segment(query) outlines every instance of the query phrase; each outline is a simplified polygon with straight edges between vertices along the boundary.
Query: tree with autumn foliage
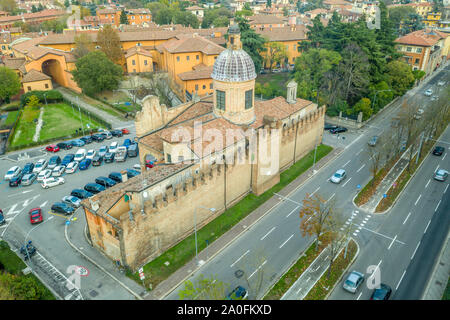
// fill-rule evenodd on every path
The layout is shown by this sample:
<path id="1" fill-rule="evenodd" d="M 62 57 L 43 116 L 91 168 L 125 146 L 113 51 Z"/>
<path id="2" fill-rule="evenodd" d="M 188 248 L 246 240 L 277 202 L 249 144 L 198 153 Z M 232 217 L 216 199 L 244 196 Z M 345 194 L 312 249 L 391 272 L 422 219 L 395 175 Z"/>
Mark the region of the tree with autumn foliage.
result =
<path id="1" fill-rule="evenodd" d="M 121 47 L 119 33 L 110 26 L 112 25 L 106 25 L 97 33 L 97 44 L 100 48 L 101 51 L 105 53 L 108 58 L 112 61 L 117 64 L 122 64 L 124 57 Z"/>

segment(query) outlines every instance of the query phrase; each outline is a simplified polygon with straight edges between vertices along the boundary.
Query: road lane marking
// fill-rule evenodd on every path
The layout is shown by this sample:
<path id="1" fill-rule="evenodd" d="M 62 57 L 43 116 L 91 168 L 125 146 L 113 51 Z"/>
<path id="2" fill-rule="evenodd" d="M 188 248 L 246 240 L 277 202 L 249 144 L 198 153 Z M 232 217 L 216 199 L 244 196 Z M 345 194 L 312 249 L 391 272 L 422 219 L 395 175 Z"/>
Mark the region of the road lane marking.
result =
<path id="1" fill-rule="evenodd" d="M 358 301 L 362 295 L 362 291 L 357 298 Z"/>
<path id="2" fill-rule="evenodd" d="M 421 242 L 419 240 L 419 242 L 410 259 L 411 261 L 413 259 L 417 250 L 420 245 Z"/>
<path id="3" fill-rule="evenodd" d="M 393 239 L 388 248 L 389 251 L 391 247 L 395 241 L 397 237 L 397 235 L 395 235 L 394 239 Z"/>
<path id="4" fill-rule="evenodd" d="M 445 153 L 442 159 L 443 161 L 445 158 L 447 153 Z"/>
<path id="5" fill-rule="evenodd" d="M 300 206 L 302 205 L 302 204 L 286 197 L 280 194 L 276 193 L 273 194 L 278 196 L 280 200 L 286 200 L 296 204 Z"/>
<path id="6" fill-rule="evenodd" d="M 342 166 L 344 167 L 350 162 L 352 161 L 350 160 L 349 160 Z"/>
<path id="7" fill-rule="evenodd" d="M 395 290 L 397 290 L 406 272 L 406 271 L 405 269 L 397 285 Z"/>
<path id="8" fill-rule="evenodd" d="M 404 224 L 405 224 L 409 217 L 411 213 L 410 211 L 403 223 Z"/>
<path id="9" fill-rule="evenodd" d="M 49 201 L 46 201 L 40 205 L 40 207 L 44 207 L 48 202 Z"/>
<path id="10" fill-rule="evenodd" d="M 430 178 L 425 187 L 426 189 L 429 184 L 431 180 Z"/>
<path id="11" fill-rule="evenodd" d="M 430 225 L 431 221 L 431 219 L 430 219 L 424 231 L 425 234 L 427 230 L 429 225 Z"/>
<path id="12" fill-rule="evenodd" d="M 263 265 L 268 261 L 266 259 L 253 273 L 249 276 L 248 280 L 260 269 L 261 269 Z"/>
<path id="13" fill-rule="evenodd" d="M 446 188 L 445 188 L 444 192 L 445 194 L 448 188 L 449 184 L 447 184 Z"/>
<path id="14" fill-rule="evenodd" d="M 439 166 L 438 164 L 435 170 L 435 172 L 438 170 Z"/>
<path id="15" fill-rule="evenodd" d="M 441 201 L 440 199 L 435 209 L 435 213 L 436 212 L 441 202 Z"/>
<path id="16" fill-rule="evenodd" d="M 298 206 L 294 208 L 286 217 L 287 218 L 288 217 L 299 208 Z"/>
<path id="17" fill-rule="evenodd" d="M 416 206 L 419 201 L 421 197 L 421 194 L 420 194 L 415 203 Z"/>
<path id="18" fill-rule="evenodd" d="M 355 223 L 354 225 L 371 232 L 386 238 L 392 240 L 393 238 L 377 232 L 373 230 L 367 228 L 359 225 Z M 405 243 L 399 240 L 396 240 L 396 242 L 398 242 L 404 245 Z"/>
<path id="19" fill-rule="evenodd" d="M 342 187 L 346 187 L 344 186 L 352 179 L 350 178 L 342 185 Z"/>
<path id="20" fill-rule="evenodd" d="M 249 250 L 247 250 L 244 254 L 233 263 L 230 267 L 232 267 L 239 261 L 247 254 L 249 253 Z"/>
<path id="21" fill-rule="evenodd" d="M 260 239 L 261 241 L 265 239 L 276 227 L 274 227 L 267 233 L 265 234 L 267 235 L 265 235 Z"/>
<path id="22" fill-rule="evenodd" d="M 333 193 L 333 195 L 325 202 L 329 202 L 335 195 L 335 193 Z"/>
<path id="23" fill-rule="evenodd" d="M 358 172 L 364 168 L 365 166 L 365 164 L 363 164 L 363 166 L 358 169 L 357 172 Z"/>
<path id="24" fill-rule="evenodd" d="M 358 153 L 355 154 L 358 155 L 363 151 L 363 147 Z"/>
<path id="25" fill-rule="evenodd" d="M 319 186 L 310 196 L 313 196 L 320 188 Z"/>
<path id="26" fill-rule="evenodd" d="M 279 248 L 281 249 L 294 235 L 293 233 L 283 244 L 281 244 Z"/>
<path id="27" fill-rule="evenodd" d="M 301 287 L 297 290 L 296 294 L 298 294 L 301 290 L 302 288 Z"/>

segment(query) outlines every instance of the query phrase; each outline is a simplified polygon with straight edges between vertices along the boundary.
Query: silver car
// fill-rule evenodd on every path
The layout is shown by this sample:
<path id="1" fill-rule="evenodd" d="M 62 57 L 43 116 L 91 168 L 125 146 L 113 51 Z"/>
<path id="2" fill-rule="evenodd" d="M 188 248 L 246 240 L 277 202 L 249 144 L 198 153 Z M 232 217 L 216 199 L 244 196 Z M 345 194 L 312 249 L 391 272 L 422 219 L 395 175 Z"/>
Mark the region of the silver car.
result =
<path id="1" fill-rule="evenodd" d="M 48 166 L 48 163 L 46 159 L 40 159 L 36 164 L 32 172 L 39 173 L 43 170 Z"/>
<path id="2" fill-rule="evenodd" d="M 378 140 L 378 136 L 374 135 L 376 136 L 374 136 L 370 139 L 368 143 L 370 147 L 371 146 L 375 146 L 376 145 Z"/>
<path id="3" fill-rule="evenodd" d="M 52 176 L 54 177 L 58 177 L 62 175 L 65 171 L 66 167 L 62 165 L 58 165 L 60 166 L 56 166 L 52 171 Z"/>
<path id="4" fill-rule="evenodd" d="M 448 171 L 447 171 L 443 169 L 439 169 L 435 172 L 434 177 L 434 179 L 440 181 L 445 181 L 448 176 Z"/>
<path id="5" fill-rule="evenodd" d="M 7 171 L 7 172 L 4 177 L 5 180 L 12 180 L 10 179 L 14 178 L 20 174 L 22 170 L 20 167 L 16 166 L 12 167 Z"/>
<path id="6" fill-rule="evenodd" d="M 26 186 L 30 185 L 36 180 L 37 176 L 37 174 L 35 173 L 30 173 L 25 175 L 24 175 L 22 179 L 21 184 L 22 186 Z"/>
<path id="7" fill-rule="evenodd" d="M 105 155 L 109 150 L 108 146 L 102 146 L 99 150 L 98 155 L 102 157 L 106 156 Z"/>
<path id="8" fill-rule="evenodd" d="M 360 285 L 363 283 L 364 279 L 364 274 L 361 273 L 356 271 L 352 271 L 344 282 L 343 284 L 343 288 L 348 291 L 352 293 L 355 293 Z"/>
<path id="9" fill-rule="evenodd" d="M 335 174 L 331 177 L 330 176 L 330 181 L 334 183 L 340 183 L 344 178 L 345 180 L 346 175 L 346 171 L 343 169 L 338 169 Z"/>
<path id="10" fill-rule="evenodd" d="M 63 202 L 71 206 L 76 208 L 80 207 L 81 203 L 81 199 L 78 198 L 74 196 L 64 196 L 62 199 Z"/>

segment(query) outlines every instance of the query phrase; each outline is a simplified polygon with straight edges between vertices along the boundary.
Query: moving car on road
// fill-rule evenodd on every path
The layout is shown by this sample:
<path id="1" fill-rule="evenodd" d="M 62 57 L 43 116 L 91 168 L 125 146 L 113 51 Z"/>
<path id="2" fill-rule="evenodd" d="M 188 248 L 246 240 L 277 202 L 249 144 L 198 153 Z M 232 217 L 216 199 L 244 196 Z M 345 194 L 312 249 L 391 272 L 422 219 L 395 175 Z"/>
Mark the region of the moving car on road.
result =
<path id="1" fill-rule="evenodd" d="M 434 177 L 434 179 L 440 181 L 445 181 L 447 179 L 448 175 L 448 171 L 447 171 L 443 169 L 439 169 L 435 172 Z"/>
<path id="2" fill-rule="evenodd" d="M 22 186 L 26 186 L 30 185 L 36 180 L 37 176 L 37 174 L 35 173 L 26 173 L 22 178 L 21 184 Z"/>
<path id="3" fill-rule="evenodd" d="M 78 198 L 74 196 L 64 196 L 61 201 L 67 204 L 76 208 L 80 207 L 81 204 L 81 200 Z"/>
<path id="4" fill-rule="evenodd" d="M 107 189 L 103 186 L 99 184 L 95 183 L 89 183 L 84 186 L 84 188 L 85 190 L 91 193 L 96 194 L 102 191 L 106 190 Z"/>
<path id="5" fill-rule="evenodd" d="M 424 112 L 424 110 L 420 108 L 418 109 L 417 110 L 413 117 L 415 117 L 413 118 L 417 120 L 421 119 L 422 116 Z"/>
<path id="6" fill-rule="evenodd" d="M 437 146 L 433 149 L 432 154 L 437 156 L 441 156 L 445 150 L 445 148 L 440 146 Z"/>
<path id="7" fill-rule="evenodd" d="M 51 177 L 43 180 L 41 186 L 45 189 L 49 189 L 47 188 L 53 187 L 55 186 L 64 184 L 65 182 L 64 178 L 60 177 L 54 178 L 56 177 Z"/>
<path id="8" fill-rule="evenodd" d="M 352 271 L 344 282 L 343 284 L 343 288 L 349 292 L 354 293 L 355 293 L 362 283 L 363 283 L 364 279 L 364 274 L 361 273 L 356 271 Z"/>
<path id="9" fill-rule="evenodd" d="M 68 173 L 73 173 L 77 170 L 79 163 L 75 161 L 71 162 L 66 166 L 65 172 Z"/>
<path id="10" fill-rule="evenodd" d="M 22 171 L 20 167 L 16 166 L 12 167 L 7 171 L 7 172 L 4 177 L 5 180 L 9 180 L 19 175 Z"/>
<path id="11" fill-rule="evenodd" d="M 241 286 L 237 286 L 232 292 L 228 294 L 226 300 L 243 300 L 247 299 L 248 295 L 248 294 L 247 290 L 243 287 Z"/>
<path id="12" fill-rule="evenodd" d="M 41 208 L 34 208 L 29 211 L 29 213 L 30 223 L 33 224 L 39 223 L 43 221 L 43 218 Z"/>
<path id="13" fill-rule="evenodd" d="M 392 290 L 389 286 L 382 283 L 380 284 L 380 288 L 374 290 L 374 291 L 371 296 L 370 300 L 388 300 L 392 292 Z"/>
<path id="14" fill-rule="evenodd" d="M 70 195 L 76 197 L 80 199 L 85 199 L 90 197 L 94 195 L 93 194 L 85 190 L 81 189 L 73 189 Z"/>
<path id="15" fill-rule="evenodd" d="M 51 157 L 49 160 L 47 168 L 50 169 L 52 169 L 59 165 L 61 162 L 61 158 L 59 156 L 55 155 L 56 156 Z"/>
<path id="16" fill-rule="evenodd" d="M 9 186 L 12 187 L 17 187 L 21 182 L 24 175 L 22 171 L 20 174 L 14 177 L 9 180 Z"/>
<path id="17" fill-rule="evenodd" d="M 326 131 L 337 128 L 337 126 L 335 125 L 333 125 L 326 123 L 324 125 L 324 130 Z"/>
<path id="18" fill-rule="evenodd" d="M 333 176 L 329 179 L 331 182 L 339 184 L 344 178 L 345 180 L 346 175 L 346 171 L 343 169 L 338 169 Z"/>
<path id="19" fill-rule="evenodd" d="M 56 167 L 52 170 L 52 176 L 55 177 L 59 177 L 65 172 L 66 168 L 65 166 L 61 165 L 60 165 Z"/>
<path id="20" fill-rule="evenodd" d="M 46 159 L 39 159 L 37 163 L 36 163 L 34 167 L 33 172 L 38 173 L 45 169 L 47 167 L 48 163 Z"/>
<path id="21" fill-rule="evenodd" d="M 73 214 L 75 210 L 73 207 L 68 205 L 68 204 L 61 202 L 57 202 L 53 204 L 51 208 L 51 211 L 57 213 L 61 213 L 67 215 Z"/>
<path id="22" fill-rule="evenodd" d="M 47 150 L 45 151 L 52 152 L 56 152 L 60 151 L 60 149 L 57 145 L 53 144 L 51 145 L 50 145 L 45 148 Z"/>
<path id="23" fill-rule="evenodd" d="M 426 90 L 424 94 L 426 96 L 431 96 L 433 94 L 433 90 L 430 88 Z"/>
<path id="24" fill-rule="evenodd" d="M 371 146 L 375 146 L 377 142 L 379 137 L 375 135 L 376 136 L 374 136 L 370 139 L 368 143 L 370 147 Z"/>
<path id="25" fill-rule="evenodd" d="M 38 174 L 37 179 L 38 182 L 42 182 L 43 180 L 48 178 L 51 177 L 52 171 L 51 169 L 46 169 L 42 171 Z"/>
<path id="26" fill-rule="evenodd" d="M 330 132 L 332 134 L 340 133 L 348 131 L 348 129 L 344 127 L 336 127 L 338 128 L 331 129 Z"/>

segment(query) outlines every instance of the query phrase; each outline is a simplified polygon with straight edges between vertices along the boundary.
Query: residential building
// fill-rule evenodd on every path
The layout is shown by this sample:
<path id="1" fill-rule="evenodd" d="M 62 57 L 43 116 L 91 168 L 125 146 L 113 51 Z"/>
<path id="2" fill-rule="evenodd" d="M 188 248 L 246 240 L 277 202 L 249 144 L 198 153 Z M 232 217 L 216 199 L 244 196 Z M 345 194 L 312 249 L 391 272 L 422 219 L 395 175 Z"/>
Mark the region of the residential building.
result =
<path id="1" fill-rule="evenodd" d="M 204 8 L 197 6 L 191 6 L 186 8 L 186 11 L 188 11 L 195 15 L 197 18 L 202 19 L 203 19 L 204 13 Z"/>
<path id="2" fill-rule="evenodd" d="M 67 13 L 63 10 L 53 9 L 49 9 L 34 13 L 25 13 L 21 15 L 0 17 L 0 29 L 7 30 L 14 27 L 14 22 L 24 22 L 30 24 L 39 24 L 45 21 L 58 19 L 62 17 Z"/>
<path id="3" fill-rule="evenodd" d="M 256 29 L 268 29 L 275 28 L 284 27 L 287 19 L 280 18 L 276 16 L 272 15 L 267 15 L 260 14 L 256 15 L 247 17 L 248 22 L 251 28 Z"/>
<path id="4" fill-rule="evenodd" d="M 125 11 L 129 25 L 139 25 L 143 26 L 147 25 L 152 21 L 152 17 L 149 9 L 145 8 L 138 9 L 123 9 Z M 101 25 L 107 24 L 111 24 L 117 27 L 120 25 L 120 17 L 123 10 L 119 8 L 105 8 L 97 10 L 96 14 L 99 19 Z"/>

